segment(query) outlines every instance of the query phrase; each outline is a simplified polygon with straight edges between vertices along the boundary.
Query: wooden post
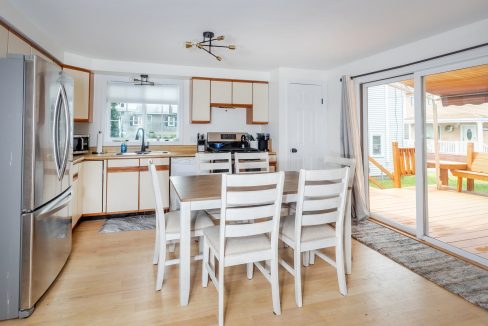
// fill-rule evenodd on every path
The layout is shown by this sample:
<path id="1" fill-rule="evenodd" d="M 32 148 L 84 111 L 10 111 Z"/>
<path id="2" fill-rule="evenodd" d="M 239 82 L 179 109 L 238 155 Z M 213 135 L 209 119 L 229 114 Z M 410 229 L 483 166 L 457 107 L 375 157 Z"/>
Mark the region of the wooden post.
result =
<path id="1" fill-rule="evenodd" d="M 471 142 L 467 144 L 467 169 L 469 172 L 472 168 L 473 158 L 474 147 L 474 143 Z M 467 178 L 467 191 L 474 191 L 474 179 L 471 179 Z"/>
<path id="2" fill-rule="evenodd" d="M 401 175 L 400 158 L 400 154 L 398 146 L 398 142 L 392 142 L 393 162 L 393 170 L 394 168 L 393 175 L 393 181 L 394 187 L 399 188 L 401 188 Z"/>

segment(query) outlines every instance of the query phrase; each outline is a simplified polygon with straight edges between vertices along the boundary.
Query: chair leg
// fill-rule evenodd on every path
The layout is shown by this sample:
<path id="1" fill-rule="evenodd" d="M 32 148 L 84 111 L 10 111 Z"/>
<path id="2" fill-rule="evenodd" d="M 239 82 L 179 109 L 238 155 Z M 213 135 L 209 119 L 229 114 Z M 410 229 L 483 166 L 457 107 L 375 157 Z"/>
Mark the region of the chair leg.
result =
<path id="1" fill-rule="evenodd" d="M 199 254 L 203 253 L 203 247 L 204 237 L 202 236 L 200 236 L 198 240 L 199 246 Z"/>
<path id="2" fill-rule="evenodd" d="M 302 253 L 303 259 L 303 265 L 304 267 L 308 267 L 309 265 L 309 258 L 310 252 L 308 251 Z"/>
<path id="3" fill-rule="evenodd" d="M 339 290 L 342 295 L 347 295 L 347 288 L 345 272 L 344 250 L 343 246 L 342 239 L 337 239 L 336 252 L 336 264 L 339 287 Z"/>
<path id="4" fill-rule="evenodd" d="M 158 230 L 156 230 L 155 241 L 155 247 L 153 257 L 153 265 L 154 265 L 158 264 L 159 254 L 160 247 L 159 238 L 159 234 Z"/>
<path id="5" fill-rule="evenodd" d="M 298 307 L 302 307 L 302 298 L 301 277 L 301 254 L 298 247 L 294 249 L 294 260 L 295 282 L 295 296 L 296 304 Z"/>
<path id="6" fill-rule="evenodd" d="M 314 265 L 315 261 L 315 253 L 312 251 L 310 251 L 309 254 L 310 255 L 309 259 L 309 263 L 310 265 Z"/>
<path id="7" fill-rule="evenodd" d="M 247 277 L 250 281 L 253 277 L 253 272 L 254 264 L 252 263 L 247 263 Z"/>
<path id="8" fill-rule="evenodd" d="M 166 264 L 166 244 L 160 244 L 159 247 L 158 269 L 157 274 L 156 287 L 156 291 L 158 291 L 162 289 L 163 282 L 164 280 L 164 276 Z"/>
<path id="9" fill-rule="evenodd" d="M 219 262 L 219 266 L 218 285 L 218 314 L 219 326 L 223 326 L 224 324 L 224 264 L 223 262 Z"/>
<path id="10" fill-rule="evenodd" d="M 273 310 L 276 315 L 281 315 L 280 297 L 279 286 L 279 277 L 278 262 L 278 258 L 276 254 L 274 258 L 274 259 L 271 260 L 271 282 L 272 292 Z"/>
<path id="11" fill-rule="evenodd" d="M 202 236 L 201 241 L 203 243 L 203 247 L 202 270 L 202 287 L 207 287 L 208 283 L 209 273 L 206 267 L 206 262 L 208 265 L 210 261 L 209 256 L 210 251 L 207 243 Z"/>

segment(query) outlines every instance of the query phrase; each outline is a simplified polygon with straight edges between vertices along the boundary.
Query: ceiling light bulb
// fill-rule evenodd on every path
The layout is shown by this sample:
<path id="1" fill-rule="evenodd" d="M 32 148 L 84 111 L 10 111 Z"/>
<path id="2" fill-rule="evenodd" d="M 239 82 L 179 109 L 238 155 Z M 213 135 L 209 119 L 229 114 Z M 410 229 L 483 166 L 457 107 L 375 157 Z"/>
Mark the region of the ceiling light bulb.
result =
<path id="1" fill-rule="evenodd" d="M 218 56 L 216 56 L 216 58 L 218 61 L 222 61 L 222 57 Z"/>
<path id="2" fill-rule="evenodd" d="M 222 35 L 220 36 L 218 36 L 215 40 L 221 41 L 224 40 L 224 36 Z"/>
<path id="3" fill-rule="evenodd" d="M 233 50 L 237 49 L 236 48 L 236 46 L 234 45 L 230 45 L 229 44 L 228 49 Z"/>
<path id="4" fill-rule="evenodd" d="M 200 49 L 202 49 L 202 46 L 199 42 L 196 46 Z"/>
<path id="5" fill-rule="evenodd" d="M 192 48 L 193 47 L 193 43 L 191 42 L 186 42 L 185 44 L 186 48 Z"/>

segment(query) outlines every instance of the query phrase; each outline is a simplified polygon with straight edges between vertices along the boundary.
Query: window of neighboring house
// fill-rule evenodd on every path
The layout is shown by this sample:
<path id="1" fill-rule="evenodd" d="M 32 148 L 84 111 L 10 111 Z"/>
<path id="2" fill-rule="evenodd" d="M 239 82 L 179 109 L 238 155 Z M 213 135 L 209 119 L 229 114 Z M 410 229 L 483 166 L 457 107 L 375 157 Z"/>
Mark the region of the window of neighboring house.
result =
<path id="1" fill-rule="evenodd" d="M 107 133 L 109 141 L 116 142 L 126 140 L 130 142 L 135 142 L 136 131 L 140 128 L 144 128 L 147 141 L 152 142 L 175 142 L 179 140 L 179 134 L 178 117 L 180 113 L 180 87 L 178 83 L 173 84 L 150 86 L 136 86 L 130 83 L 116 82 L 110 82 L 108 86 L 108 93 L 107 97 L 108 107 L 108 131 Z"/>
<path id="2" fill-rule="evenodd" d="M 379 157 L 384 156 L 383 153 L 383 135 L 381 134 L 372 134 L 371 136 L 370 155 L 374 157 Z"/>

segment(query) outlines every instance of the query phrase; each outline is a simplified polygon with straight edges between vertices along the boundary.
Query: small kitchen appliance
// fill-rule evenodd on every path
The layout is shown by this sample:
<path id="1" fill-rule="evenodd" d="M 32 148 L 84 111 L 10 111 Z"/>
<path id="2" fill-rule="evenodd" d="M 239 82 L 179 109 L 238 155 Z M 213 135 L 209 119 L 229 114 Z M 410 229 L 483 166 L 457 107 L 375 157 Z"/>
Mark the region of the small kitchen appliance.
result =
<path id="1" fill-rule="evenodd" d="M 74 155 L 79 154 L 85 154 L 89 153 L 89 135 L 74 135 L 73 138 L 73 153 Z"/>

